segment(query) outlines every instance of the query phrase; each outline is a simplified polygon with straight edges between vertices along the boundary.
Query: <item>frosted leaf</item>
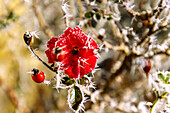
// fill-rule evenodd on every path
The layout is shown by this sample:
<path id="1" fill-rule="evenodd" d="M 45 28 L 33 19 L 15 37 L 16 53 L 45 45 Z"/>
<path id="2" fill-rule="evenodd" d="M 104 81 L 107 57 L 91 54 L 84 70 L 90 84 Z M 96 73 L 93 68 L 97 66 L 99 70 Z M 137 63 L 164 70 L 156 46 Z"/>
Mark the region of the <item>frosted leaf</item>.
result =
<path id="1" fill-rule="evenodd" d="M 74 86 L 68 90 L 68 102 L 69 106 L 73 111 L 77 113 L 81 110 L 85 111 L 84 110 L 84 107 L 83 103 L 85 102 L 86 98 L 85 99 L 84 94 L 79 87 L 75 86 Z"/>

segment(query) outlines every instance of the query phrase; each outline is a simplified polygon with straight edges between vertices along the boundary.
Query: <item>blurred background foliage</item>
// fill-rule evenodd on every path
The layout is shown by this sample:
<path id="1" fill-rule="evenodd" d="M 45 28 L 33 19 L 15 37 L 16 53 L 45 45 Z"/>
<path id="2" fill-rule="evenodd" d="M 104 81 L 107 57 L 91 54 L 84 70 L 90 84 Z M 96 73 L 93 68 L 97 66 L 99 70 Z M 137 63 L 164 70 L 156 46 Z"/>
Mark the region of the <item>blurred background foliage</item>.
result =
<path id="1" fill-rule="evenodd" d="M 38 31 L 40 35 L 41 39 L 35 39 L 33 45 L 34 48 L 38 48 L 37 52 L 43 59 L 48 60 L 45 56 L 44 51 L 46 48 L 45 43 L 49 38 L 42 32 L 36 17 L 32 9 L 31 3 L 21 0 L 0 0 L 0 107 L 1 113 L 46 113 L 44 112 L 53 113 L 56 109 L 59 112 L 68 108 L 66 100 L 67 95 L 67 91 L 63 90 L 58 93 L 57 90 L 47 86 L 43 84 L 37 84 L 32 81 L 30 74 L 27 73 L 34 67 L 44 71 L 47 75 L 46 77 L 47 79 L 55 75 L 45 68 L 37 59 L 32 56 L 30 52 L 27 48 L 23 40 L 23 34 L 28 30 L 34 31 Z M 55 13 L 58 14 L 55 26 L 55 30 L 57 26 L 62 28 L 57 29 L 55 33 L 57 34 L 63 30 L 62 24 L 58 25 L 56 24 L 62 23 L 62 15 L 61 11 L 55 10 Z M 51 3 L 51 7 L 52 7 L 59 8 L 56 1 L 55 5 Z M 40 5 L 45 5 L 45 1 L 39 1 Z M 46 12 L 54 10 L 54 8 L 50 9 Z M 48 12 L 44 14 L 49 14 Z M 50 8 L 50 7 L 46 7 L 46 8 Z M 50 15 L 45 15 L 48 16 Z"/>
<path id="2" fill-rule="evenodd" d="M 31 0 L 0 0 L 0 112 L 3 113 L 73 113 L 68 107 L 67 100 L 67 90 L 59 90 L 59 92 L 55 89 L 44 84 L 37 84 L 33 82 L 28 72 L 33 68 L 37 68 L 44 71 L 47 76 L 46 77 L 47 80 L 56 75 L 51 72 L 36 59 L 32 56 L 23 40 L 23 34 L 28 30 L 33 31 L 37 31 L 39 35 L 40 39 L 34 39 L 34 42 L 32 44 L 36 51 L 39 56 L 46 61 L 48 61 L 44 53 L 46 49 L 45 43 L 49 40 L 49 35 L 45 31 L 41 24 L 37 18 L 34 7 Z M 120 107 L 112 109 L 110 105 L 105 105 L 101 102 L 94 104 L 90 101 L 85 104 L 87 112 L 91 113 L 99 111 L 105 107 L 107 113 L 113 113 L 114 110 L 117 113 L 125 113 L 123 107 L 133 110 L 127 110 L 126 112 L 139 112 L 139 103 L 145 101 L 153 101 L 154 99 L 152 92 L 148 88 L 147 81 L 146 77 L 139 72 L 140 70 L 135 73 L 136 77 L 132 75 L 128 76 L 121 75 L 114 80 L 114 83 L 109 91 L 105 91 L 109 94 L 104 94 L 102 95 L 105 100 L 110 100 L 110 95 L 114 101 L 112 104 Z M 62 2 L 59 0 L 36 0 L 36 3 L 41 15 L 43 18 L 46 25 L 45 27 L 49 27 L 54 36 L 57 36 L 62 33 L 66 29 L 64 22 L 62 10 L 61 6 Z M 108 51 L 110 52 L 103 51 L 100 53 L 102 57 L 100 57 L 98 62 L 100 65 L 101 71 L 96 72 L 94 82 L 96 83 L 97 89 L 102 89 L 105 85 L 107 81 L 105 80 L 110 74 L 110 62 L 112 63 L 119 57 L 121 57 L 121 53 L 117 52 L 113 50 Z M 77 18 L 82 17 L 85 13 L 85 17 L 90 18 L 93 14 L 91 13 L 83 12 L 84 10 L 79 3 L 81 0 L 76 1 L 72 0 L 68 2 L 70 5 L 70 11 L 74 17 L 71 17 L 70 22 L 70 26 L 73 27 L 79 25 L 80 20 L 85 18 Z M 109 43 L 113 44 L 117 44 L 117 39 L 109 40 L 112 38 L 113 32 L 109 22 L 108 22 L 111 18 L 107 15 L 107 19 L 99 22 L 101 24 L 97 24 L 94 20 L 91 21 L 92 27 L 99 31 L 101 27 L 105 28 L 106 30 L 104 37 L 110 37 L 106 39 Z M 161 69 L 170 70 L 170 57 L 164 56 L 156 56 L 151 62 L 158 61 L 153 64 L 154 70 Z M 136 7 L 134 9 L 137 11 L 141 11 L 150 8 L 154 7 L 156 3 L 151 0 L 137 0 L 135 3 Z M 128 26 L 132 18 L 121 8 L 119 9 L 123 16 L 120 22 L 123 26 Z M 159 34 L 160 40 L 164 37 L 168 37 L 169 30 Z M 108 0 L 96 0 L 99 5 L 100 3 L 101 9 L 105 7 L 103 5 Z M 85 27 L 82 27 L 83 32 L 87 34 L 91 31 Z M 101 15 L 96 15 L 99 20 Z"/>

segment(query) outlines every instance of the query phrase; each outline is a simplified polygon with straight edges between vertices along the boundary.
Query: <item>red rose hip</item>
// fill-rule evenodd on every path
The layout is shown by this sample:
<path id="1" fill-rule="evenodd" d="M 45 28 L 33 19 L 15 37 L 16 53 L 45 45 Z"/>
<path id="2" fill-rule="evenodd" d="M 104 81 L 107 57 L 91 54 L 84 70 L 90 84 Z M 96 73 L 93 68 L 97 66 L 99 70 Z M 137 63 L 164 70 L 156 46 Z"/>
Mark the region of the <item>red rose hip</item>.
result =
<path id="1" fill-rule="evenodd" d="M 38 83 L 42 83 L 44 81 L 45 77 L 45 76 L 44 72 L 40 71 L 39 70 L 34 68 L 34 69 L 31 70 L 33 74 L 31 76 L 34 82 Z"/>

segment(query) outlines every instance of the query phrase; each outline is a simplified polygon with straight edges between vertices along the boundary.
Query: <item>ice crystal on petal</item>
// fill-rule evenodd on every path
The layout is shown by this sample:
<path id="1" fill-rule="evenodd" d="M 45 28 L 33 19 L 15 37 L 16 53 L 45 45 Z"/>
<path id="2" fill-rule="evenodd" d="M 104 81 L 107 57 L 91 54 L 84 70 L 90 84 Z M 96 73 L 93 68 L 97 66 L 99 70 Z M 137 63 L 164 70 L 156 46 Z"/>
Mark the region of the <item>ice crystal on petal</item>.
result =
<path id="1" fill-rule="evenodd" d="M 93 38 L 87 36 L 81 31 L 79 27 L 73 28 L 73 29 L 69 27 L 63 34 L 57 37 L 52 37 L 47 43 L 48 50 L 45 51 L 46 54 L 48 58 L 48 62 L 51 63 L 59 62 L 60 66 L 60 70 L 62 70 L 71 78 L 75 78 L 73 79 L 80 78 L 81 78 L 86 74 L 93 71 L 95 67 L 96 62 L 98 58 L 97 59 L 97 54 L 94 50 L 99 49 L 98 45 L 96 43 L 93 39 Z"/>

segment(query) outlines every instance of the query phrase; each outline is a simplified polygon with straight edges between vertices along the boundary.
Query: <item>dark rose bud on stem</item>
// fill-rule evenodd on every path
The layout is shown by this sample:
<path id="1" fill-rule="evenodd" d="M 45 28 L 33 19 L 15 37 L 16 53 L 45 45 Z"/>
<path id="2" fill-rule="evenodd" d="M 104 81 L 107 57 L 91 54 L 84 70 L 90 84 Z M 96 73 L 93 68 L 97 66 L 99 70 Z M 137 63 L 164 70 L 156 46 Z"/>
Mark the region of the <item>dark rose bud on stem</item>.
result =
<path id="1" fill-rule="evenodd" d="M 148 78 L 149 73 L 151 69 L 151 63 L 150 59 L 145 59 L 145 64 L 143 68 L 143 69 L 146 74 L 147 78 Z"/>
<path id="2" fill-rule="evenodd" d="M 23 36 L 25 43 L 29 46 L 32 39 L 32 34 L 31 36 L 30 32 L 26 31 L 28 32 L 25 32 L 24 36 Z"/>

